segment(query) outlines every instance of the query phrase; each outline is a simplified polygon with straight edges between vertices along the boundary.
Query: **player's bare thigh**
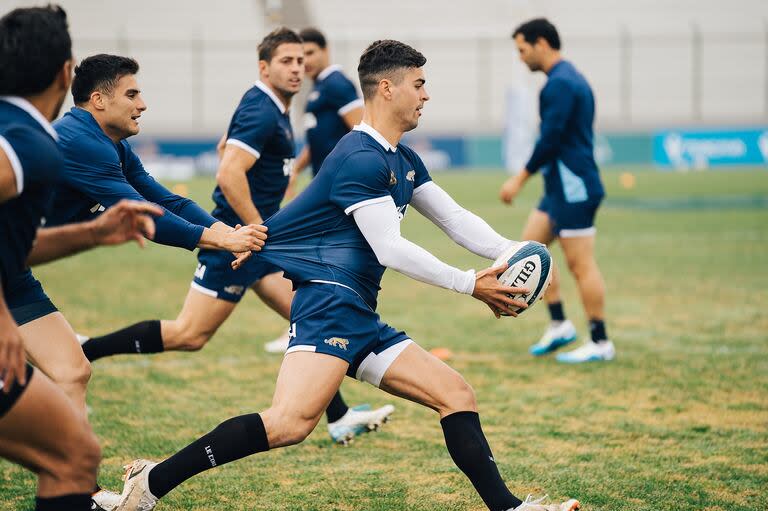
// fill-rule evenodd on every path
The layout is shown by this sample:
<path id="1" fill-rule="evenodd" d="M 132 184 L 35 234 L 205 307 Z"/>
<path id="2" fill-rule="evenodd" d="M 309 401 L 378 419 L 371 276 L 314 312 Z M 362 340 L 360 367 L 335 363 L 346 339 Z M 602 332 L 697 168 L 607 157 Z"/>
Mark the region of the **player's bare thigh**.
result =
<path id="1" fill-rule="evenodd" d="M 294 444 L 303 441 L 316 426 L 334 395 L 338 390 L 346 374 L 349 364 L 342 359 L 330 355 L 306 351 L 299 351 L 286 354 L 280 369 L 271 407 L 261 414 L 268 437 L 270 448 Z"/>
<path id="2" fill-rule="evenodd" d="M 59 312 L 54 312 L 20 326 L 19 330 L 24 342 L 28 357 L 32 363 L 63 389 L 66 394 L 80 407 L 85 411 L 85 399 L 86 387 L 91 375 L 91 369 L 90 364 L 84 354 L 73 329 L 64 316 Z"/>
<path id="3" fill-rule="evenodd" d="M 546 245 L 550 245 L 555 239 L 553 232 L 553 225 L 548 214 L 538 209 L 533 209 L 529 215 L 523 230 L 521 237 L 522 240 L 530 240 L 537 241 Z"/>
<path id="4" fill-rule="evenodd" d="M 165 350 L 176 350 L 195 351 L 201 349 L 210 339 L 231 314 L 236 307 L 236 303 L 214 297 L 204 293 L 190 286 L 181 311 L 175 320 L 161 320 L 161 334 Z"/>
<path id="5" fill-rule="evenodd" d="M 459 373 L 415 343 L 411 343 L 400 354 L 385 372 L 380 385 L 381 389 L 391 394 L 411 400 L 433 409 L 439 413 L 441 418 L 459 411 L 477 411 L 474 391 Z"/>
<path id="6" fill-rule="evenodd" d="M 78 413 L 71 402 L 59 387 L 39 371 L 36 371 L 20 398 L 0 421 L 0 456 L 21 464 L 39 475 L 39 496 L 46 496 L 90 492 L 95 486 L 97 468 L 100 456 L 99 446 L 84 416 Z"/>
<path id="7" fill-rule="evenodd" d="M 266 305 L 286 319 L 290 318 L 290 308 L 294 293 L 292 289 L 292 282 L 283 277 L 283 272 L 266 275 L 251 286 L 253 290 Z"/>

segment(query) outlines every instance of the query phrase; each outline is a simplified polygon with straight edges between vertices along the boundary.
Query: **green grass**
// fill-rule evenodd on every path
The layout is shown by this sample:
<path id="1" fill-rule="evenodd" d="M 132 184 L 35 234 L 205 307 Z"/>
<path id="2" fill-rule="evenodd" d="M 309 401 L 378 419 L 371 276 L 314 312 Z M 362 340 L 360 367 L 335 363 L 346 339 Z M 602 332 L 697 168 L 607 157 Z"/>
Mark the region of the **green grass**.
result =
<path id="1" fill-rule="evenodd" d="M 635 170 L 637 185 L 631 190 L 619 186 L 619 172 L 604 172 L 609 198 L 598 216 L 598 256 L 607 284 L 607 326 L 619 353 L 614 363 L 573 367 L 559 365 L 551 358 L 533 360 L 526 352 L 548 321 L 543 304 L 518 319 L 494 320 L 485 306 L 468 298 L 424 285 L 388 271 L 379 304 L 382 316 L 428 348 L 445 345 L 456 354 L 451 362 L 476 389 L 485 429 L 501 471 L 514 493 L 578 497 L 589 511 L 723 510 L 743 511 L 767 508 L 768 496 L 768 171 L 760 170 L 678 174 Z M 343 386 L 348 402 L 397 403 L 396 419 L 379 434 L 369 435 L 350 448 L 331 446 L 323 423 L 303 445 L 259 455 L 201 474 L 167 496 L 158 510 L 481 510 L 485 507 L 446 453 L 439 424 L 433 412 L 388 396 L 371 387 L 350 380 Z M 269 403 L 281 357 L 264 354 L 261 344 L 279 334 L 287 326 L 254 297 L 249 295 L 202 353 L 125 356 L 96 362 L 90 389 L 91 420 L 103 446 L 102 485 L 119 489 L 122 464 L 138 456 L 162 459 L 232 415 L 264 409 Z M 188 252 L 153 245 L 142 251 L 133 246 L 98 250 L 36 270 L 50 295 L 79 332 L 97 335 L 142 319 L 174 317 L 184 299 L 196 261 Z M 496 199 L 502 173 L 435 173 L 438 182 L 508 237 L 517 237 L 529 210 L 535 205 L 542 184 L 535 179 L 512 208 L 503 207 Z M 405 234 L 455 266 L 480 268 L 486 263 L 457 247 L 413 211 L 404 224 Z M 18 467 L 0 461 L 0 510 L 30 510 L 35 478 Z M 585 334 L 585 322 L 571 277 L 564 276 L 565 310 Z M 208 206 L 211 181 L 189 182 L 190 195 Z"/>

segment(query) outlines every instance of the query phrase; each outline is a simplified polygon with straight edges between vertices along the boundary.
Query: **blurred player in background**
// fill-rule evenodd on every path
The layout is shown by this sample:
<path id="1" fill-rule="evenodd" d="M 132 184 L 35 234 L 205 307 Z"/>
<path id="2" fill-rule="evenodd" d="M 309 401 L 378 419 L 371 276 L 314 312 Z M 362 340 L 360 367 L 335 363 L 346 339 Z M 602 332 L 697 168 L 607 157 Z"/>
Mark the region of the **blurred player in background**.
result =
<path id="1" fill-rule="evenodd" d="M 265 37 L 259 47 L 260 80 L 244 94 L 231 120 L 225 141 L 213 199 L 216 205 L 212 217 L 194 208 L 195 222 L 209 224 L 217 220 L 224 225 L 258 225 L 278 211 L 286 190 L 295 154 L 295 148 L 288 110 L 292 98 L 300 89 L 304 74 L 302 39 L 289 29 L 278 29 Z M 231 266 L 237 257 L 227 252 L 202 248 L 198 255 L 199 263 L 181 312 L 175 320 L 148 320 L 88 341 L 83 346 L 91 359 L 122 353 L 144 354 L 172 350 L 196 351 L 201 349 L 230 315 L 248 289 L 253 289 L 264 303 L 288 320 L 293 294 L 290 281 L 284 279 L 280 268 L 260 260 L 247 260 L 237 271 Z M 348 408 L 338 393 L 327 409 L 329 432 L 334 440 L 341 443 L 382 424 L 393 411 L 391 405 L 374 410 Z M 79 94 L 75 99 L 86 105 L 89 111 L 72 110 L 58 125 L 72 146 L 73 169 L 68 175 L 79 176 L 83 164 L 74 145 L 82 136 L 69 131 L 78 125 L 80 131 L 95 131 L 100 138 L 108 142 L 90 112 L 99 109 L 98 89 L 87 87 L 80 91 L 77 75 L 73 92 Z M 141 114 L 143 105 L 137 94 L 138 87 L 132 77 L 135 72 L 126 72 L 115 90 L 121 96 L 114 100 L 121 102 L 113 108 L 119 125 L 138 131 L 134 118 Z M 143 173 L 137 158 L 123 149 L 117 151 L 129 161 L 125 173 Z M 124 180 L 116 161 L 117 153 L 113 150 L 111 166 L 100 169 Z M 103 200 L 90 192 L 92 179 L 82 176 L 78 188 L 97 200 Z M 85 163 L 90 170 L 98 164 L 98 153 Z M 81 144 L 94 145 L 98 143 L 84 139 Z M 194 248 L 194 239 L 189 239 L 188 248 Z M 186 232 L 181 225 L 178 232 Z"/>
<path id="2" fill-rule="evenodd" d="M 307 166 L 311 165 L 313 176 L 317 174 L 324 160 L 338 142 L 350 129 L 361 121 L 363 113 L 363 102 L 351 80 L 346 76 L 338 65 L 331 65 L 327 42 L 323 33 L 314 28 L 305 28 L 299 34 L 303 41 L 305 73 L 313 82 L 313 87 L 308 96 L 304 117 L 306 133 L 306 143 L 296 160 L 286 193 L 286 198 L 291 198 L 295 195 L 296 179 Z M 287 348 L 289 340 L 287 331 L 283 336 L 265 345 L 267 352 L 283 352 Z"/>
<path id="3" fill-rule="evenodd" d="M 496 316 L 512 307 L 525 306 L 508 295 L 528 290 L 503 286 L 496 277 L 506 269 L 506 265 L 477 272 L 449 266 L 424 249 L 402 237 L 399 226 L 410 204 L 443 230 L 454 241 L 479 256 L 493 260 L 514 243 L 495 232 L 485 221 L 458 205 L 430 176 L 419 156 L 400 141 L 405 132 L 415 129 L 428 96 L 425 88 L 424 55 L 399 41 L 374 41 L 362 55 L 358 69 L 365 99 L 365 119 L 340 141 L 306 190 L 266 222 L 271 235 L 263 251 L 253 257 L 281 265 L 297 288 L 291 312 L 291 342 L 279 373 L 271 407 L 263 412 L 232 417 L 161 463 L 138 459 L 129 466 L 118 511 L 151 511 L 162 497 L 196 474 L 256 453 L 299 443 L 311 433 L 346 375 L 365 381 L 394 395 L 409 399 L 437 412 L 449 454 L 491 511 L 575 511 L 580 505 L 575 499 L 553 505 L 515 497 L 504 484 L 481 426 L 474 392 L 460 374 L 413 342 L 408 335 L 384 323 L 375 311 L 382 277 L 388 267 L 420 281 L 476 298 L 490 307 Z"/>
<path id="4" fill-rule="evenodd" d="M 123 202 L 110 209 L 96 221 L 53 228 L 38 229 L 50 209 L 51 200 L 63 166 L 63 160 L 56 143 L 56 134 L 50 123 L 58 115 L 71 81 L 73 62 L 66 13 L 57 6 L 17 9 L 0 18 L 0 197 L 0 230 L 3 240 L 0 246 L 0 420 L 0 455 L 30 469 L 38 475 L 36 511 L 85 511 L 91 509 L 91 494 L 96 488 L 96 475 L 100 457 L 99 445 L 85 416 L 84 394 L 69 387 L 69 396 L 44 373 L 60 374 L 69 368 L 47 364 L 42 372 L 26 364 L 25 352 L 59 351 L 75 340 L 71 328 L 29 273 L 28 265 L 51 261 L 97 245 L 110 245 L 154 235 L 154 223 L 144 213 L 161 214 L 160 210 L 153 205 Z M 36 365 L 41 361 L 29 353 Z"/>
<path id="5" fill-rule="evenodd" d="M 537 18 L 520 25 L 512 34 L 521 58 L 531 71 L 542 71 L 549 77 L 540 94 L 540 137 L 525 168 L 505 182 L 500 191 L 500 199 L 508 205 L 512 202 L 531 175 L 541 169 L 544 179 L 544 194 L 536 210 L 532 211 L 522 234 L 522 239 L 539 241 L 548 245 L 557 239 L 562 248 L 570 271 L 575 277 L 590 327 L 591 339 L 575 350 L 557 355 L 557 361 L 568 363 L 612 360 L 615 355 L 614 345 L 607 337 L 604 321 L 605 285 L 594 255 L 596 230 L 593 219 L 605 194 L 593 153 L 593 126 L 595 106 L 592 90 L 588 83 L 572 64 L 561 57 L 559 36 L 555 27 L 546 19 Z M 560 295 L 559 274 L 555 266 L 552 282 L 546 295 L 552 321 L 538 343 L 531 346 L 530 351 L 535 356 L 545 355 L 576 340 L 577 334 L 573 323 L 565 317 Z"/>

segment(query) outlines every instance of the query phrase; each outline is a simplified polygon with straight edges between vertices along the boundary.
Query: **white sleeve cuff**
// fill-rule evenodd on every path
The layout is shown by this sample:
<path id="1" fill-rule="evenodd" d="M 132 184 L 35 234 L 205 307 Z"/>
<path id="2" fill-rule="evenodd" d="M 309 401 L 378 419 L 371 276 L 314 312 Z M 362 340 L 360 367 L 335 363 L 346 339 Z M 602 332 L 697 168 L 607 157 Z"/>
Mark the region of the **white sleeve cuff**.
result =
<path id="1" fill-rule="evenodd" d="M 23 169 L 17 154 L 9 142 L 4 137 L 0 136 L 0 146 L 9 160 L 15 176 L 17 191 L 18 196 L 22 193 L 24 185 L 23 176 Z"/>
<path id="2" fill-rule="evenodd" d="M 350 215 L 356 210 L 362 207 L 374 204 L 386 202 L 393 199 L 389 194 L 385 196 L 368 199 L 354 204 L 346 208 L 344 211 L 346 215 Z"/>
<path id="3" fill-rule="evenodd" d="M 351 111 L 357 108 L 365 106 L 363 100 L 358 98 L 352 101 L 338 109 L 337 113 L 342 116 Z"/>
<path id="4" fill-rule="evenodd" d="M 226 140 L 226 145 L 232 145 L 237 147 L 249 153 L 259 160 L 260 157 L 260 152 L 247 144 L 239 140 L 232 138 Z"/>

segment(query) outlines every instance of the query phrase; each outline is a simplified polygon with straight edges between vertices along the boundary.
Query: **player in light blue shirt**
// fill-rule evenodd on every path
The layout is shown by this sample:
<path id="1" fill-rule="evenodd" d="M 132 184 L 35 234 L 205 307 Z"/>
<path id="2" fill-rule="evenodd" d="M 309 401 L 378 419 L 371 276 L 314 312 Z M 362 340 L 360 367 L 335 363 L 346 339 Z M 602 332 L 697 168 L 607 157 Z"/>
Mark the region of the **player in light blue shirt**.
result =
<path id="1" fill-rule="evenodd" d="M 462 376 L 412 341 L 406 334 L 384 323 L 375 311 L 381 278 L 387 266 L 424 282 L 471 296 L 488 305 L 497 316 L 525 303 L 513 300 L 508 294 L 528 291 L 502 285 L 497 278 L 507 265 L 480 271 L 455 269 L 400 235 L 400 224 L 411 204 L 461 245 L 476 254 L 493 260 L 514 243 L 498 234 L 482 219 L 462 208 L 432 180 L 417 154 L 399 141 L 404 133 L 415 128 L 428 97 L 425 89 L 424 58 L 418 51 L 398 41 L 375 41 L 362 55 L 358 69 L 365 99 L 364 121 L 339 142 L 307 189 L 299 197 L 267 221 L 270 236 L 262 252 L 254 256 L 280 266 L 297 289 L 291 311 L 291 342 L 279 374 L 271 407 L 263 412 L 233 417 L 160 464 L 136 459 L 128 469 L 120 509 L 152 510 L 160 498 L 195 474 L 255 453 L 299 443 L 313 430 L 345 375 L 358 378 L 395 395 L 414 401 L 437 411 L 451 458 L 470 480 L 490 511 L 573 511 L 580 506 L 574 499 L 557 505 L 519 500 L 506 488 L 481 426 L 474 392 Z"/>

